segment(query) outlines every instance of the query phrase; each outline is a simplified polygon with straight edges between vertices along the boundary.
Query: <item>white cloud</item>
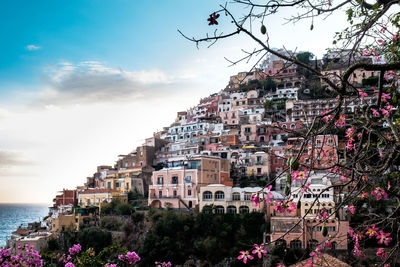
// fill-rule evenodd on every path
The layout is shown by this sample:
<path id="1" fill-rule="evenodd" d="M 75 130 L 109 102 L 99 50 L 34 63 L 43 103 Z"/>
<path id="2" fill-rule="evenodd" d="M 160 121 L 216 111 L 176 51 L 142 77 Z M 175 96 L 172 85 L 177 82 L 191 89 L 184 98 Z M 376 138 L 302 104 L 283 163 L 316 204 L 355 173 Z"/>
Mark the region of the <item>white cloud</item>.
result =
<path id="1" fill-rule="evenodd" d="M 33 44 L 29 44 L 31 45 L 28 45 L 24 48 L 29 51 L 33 51 L 41 49 L 41 47 Z"/>

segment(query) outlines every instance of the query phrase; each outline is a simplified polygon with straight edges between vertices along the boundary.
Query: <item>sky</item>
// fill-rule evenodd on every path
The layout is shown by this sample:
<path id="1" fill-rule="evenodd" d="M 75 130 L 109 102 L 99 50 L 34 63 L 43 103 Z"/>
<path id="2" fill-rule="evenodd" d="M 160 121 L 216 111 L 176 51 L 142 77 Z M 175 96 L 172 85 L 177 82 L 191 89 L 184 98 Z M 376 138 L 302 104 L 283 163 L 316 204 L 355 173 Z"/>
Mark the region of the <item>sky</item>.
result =
<path id="1" fill-rule="evenodd" d="M 178 33 L 178 29 L 191 37 L 201 37 L 215 29 L 226 32 L 233 27 L 226 16 L 220 17 L 218 26 L 208 26 L 207 17 L 226 2 L 215 0 L 170 0 L 136 1 L 124 0 L 102 1 L 37 0 L 4 1 L 0 10 L 2 21 L 0 25 L 0 173 L 0 203 L 51 203 L 56 193 L 64 188 L 71 189 L 83 184 L 96 170 L 97 165 L 113 165 L 120 154 L 127 154 L 143 143 L 144 139 L 173 122 L 178 111 L 186 110 L 198 103 L 200 99 L 223 89 L 227 84 L 231 75 L 251 69 L 251 64 L 238 64 L 232 67 L 224 58 L 239 59 L 243 54 L 240 49 L 254 49 L 254 44 L 242 34 L 228 40 L 222 40 L 209 48 L 205 45 L 196 46 Z M 314 21 L 314 30 L 310 31 L 311 21 L 284 24 L 284 18 L 297 11 L 290 10 L 265 20 L 271 47 L 313 52 L 319 59 L 331 44 L 334 32 L 340 30 L 346 20 L 341 16 L 331 17 L 323 21 Z M 232 10 L 239 15 L 247 11 L 238 6 L 232 6 Z"/>

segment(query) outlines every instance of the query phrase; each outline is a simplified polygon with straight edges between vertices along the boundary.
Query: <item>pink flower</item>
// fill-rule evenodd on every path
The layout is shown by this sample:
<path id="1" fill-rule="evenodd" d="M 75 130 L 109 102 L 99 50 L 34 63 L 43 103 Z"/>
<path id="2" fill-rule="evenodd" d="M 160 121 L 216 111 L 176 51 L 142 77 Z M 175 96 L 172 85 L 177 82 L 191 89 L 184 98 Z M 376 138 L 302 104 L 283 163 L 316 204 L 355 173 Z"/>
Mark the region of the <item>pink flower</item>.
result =
<path id="1" fill-rule="evenodd" d="M 298 180 L 300 182 L 302 182 L 303 179 L 308 179 L 308 175 L 307 177 L 305 173 L 307 171 L 294 171 L 296 172 L 292 173 L 292 179 L 293 181 L 297 181 Z"/>
<path id="2" fill-rule="evenodd" d="M 389 189 L 391 188 L 390 181 L 388 181 L 387 190 L 391 190 Z"/>
<path id="3" fill-rule="evenodd" d="M 275 201 L 275 205 L 274 210 L 275 210 L 279 213 L 283 213 L 284 212 L 288 214 L 289 214 L 295 210 L 297 206 L 296 203 L 294 203 L 292 199 L 288 201 Z"/>
<path id="4" fill-rule="evenodd" d="M 364 92 L 360 89 L 357 89 L 357 90 L 359 94 L 360 98 L 363 98 L 368 96 L 368 94 Z"/>
<path id="5" fill-rule="evenodd" d="M 70 255 L 74 255 L 79 253 L 81 250 L 82 249 L 80 244 L 74 244 L 69 250 Z"/>
<path id="6" fill-rule="evenodd" d="M 261 245 L 254 244 L 254 250 L 251 252 L 254 254 L 258 254 L 258 257 L 261 258 L 262 258 L 262 254 L 264 254 L 268 252 L 262 248 L 264 248 L 264 246 L 263 244 L 259 244 Z"/>
<path id="7" fill-rule="evenodd" d="M 325 243 L 325 247 L 331 248 L 332 250 L 333 246 L 332 243 L 329 241 L 325 241 L 324 245 Z"/>
<path id="8" fill-rule="evenodd" d="M 346 130 L 346 134 L 345 136 L 346 138 L 350 138 L 354 135 L 355 129 L 352 127 L 351 127 Z"/>
<path id="9" fill-rule="evenodd" d="M 258 207 L 260 203 L 260 199 L 258 193 L 253 193 L 251 196 L 251 202 L 254 202 L 254 207 Z"/>
<path id="10" fill-rule="evenodd" d="M 156 260 L 155 265 L 156 263 L 156 267 L 170 267 L 172 266 L 171 262 L 157 262 Z"/>
<path id="11" fill-rule="evenodd" d="M 318 219 L 326 220 L 330 215 L 328 211 L 326 210 L 328 209 L 322 208 L 319 212 L 317 218 L 318 216 Z"/>
<path id="12" fill-rule="evenodd" d="M 355 213 L 355 207 L 353 206 L 348 206 L 349 211 L 353 214 Z"/>
<path id="13" fill-rule="evenodd" d="M 117 267 L 117 265 L 115 264 L 106 264 L 106 266 L 104 267 Z"/>
<path id="14" fill-rule="evenodd" d="M 362 51 L 363 56 L 370 56 L 371 54 L 371 52 L 369 50 L 365 49 Z"/>
<path id="15" fill-rule="evenodd" d="M 388 254 L 384 248 L 379 248 L 376 254 L 378 256 L 382 259 L 384 260 L 385 259 L 388 257 Z"/>
<path id="16" fill-rule="evenodd" d="M 134 264 L 139 261 L 140 261 L 141 258 L 135 253 L 137 252 L 130 252 L 128 251 L 126 255 L 118 255 L 118 259 L 122 261 L 127 262 L 129 264 Z"/>
<path id="17" fill-rule="evenodd" d="M 390 236 L 390 233 L 385 233 L 381 230 L 380 229 L 379 234 L 376 238 L 378 239 L 378 244 L 385 244 L 387 247 L 389 244 L 392 239 L 392 238 L 388 237 Z"/>
<path id="18" fill-rule="evenodd" d="M 366 228 L 367 230 L 366 234 L 370 237 L 368 238 L 370 238 L 377 235 L 378 233 L 376 232 L 380 229 L 374 226 L 376 225 L 374 224 L 373 223 L 372 228 L 368 227 Z"/>
<path id="19" fill-rule="evenodd" d="M 377 117 L 380 116 L 379 110 L 378 112 L 377 110 L 373 108 L 371 109 L 372 111 L 373 116 Z"/>
<path id="20" fill-rule="evenodd" d="M 75 265 L 73 263 L 69 262 L 65 264 L 65 267 L 75 267 Z"/>
<path id="21" fill-rule="evenodd" d="M 210 14 L 209 18 L 206 20 L 210 22 L 209 23 L 208 25 L 218 25 L 218 23 L 217 19 L 219 18 L 220 14 L 216 14 L 215 12 L 211 14 Z"/>
<path id="22" fill-rule="evenodd" d="M 384 189 L 380 188 L 382 187 L 378 187 L 370 193 L 373 195 L 376 195 L 376 199 L 379 200 L 383 198 L 381 197 L 387 198 L 388 196 Z"/>
<path id="23" fill-rule="evenodd" d="M 361 195 L 361 199 L 363 199 L 367 197 L 368 195 L 368 193 L 363 191 Z"/>
<path id="24" fill-rule="evenodd" d="M 301 188 L 301 193 L 303 193 L 303 194 L 307 192 L 311 191 L 309 187 L 311 184 L 312 183 L 305 183 L 307 184 L 303 184 Z"/>
<path id="25" fill-rule="evenodd" d="M 335 128 L 338 127 L 344 127 L 344 126 L 346 122 L 346 117 L 344 116 L 345 115 L 339 114 L 339 116 L 335 123 Z"/>
<path id="26" fill-rule="evenodd" d="M 270 198 L 273 198 L 273 194 L 270 192 L 272 188 L 272 185 L 270 185 L 266 188 L 266 192 L 265 190 L 264 195 L 266 203 L 269 203 L 270 202 Z"/>
<path id="27" fill-rule="evenodd" d="M 249 251 L 240 251 L 241 255 L 238 256 L 237 259 L 242 260 L 244 261 L 242 262 L 246 264 L 247 263 L 247 259 L 251 260 L 255 258 L 249 254 Z"/>

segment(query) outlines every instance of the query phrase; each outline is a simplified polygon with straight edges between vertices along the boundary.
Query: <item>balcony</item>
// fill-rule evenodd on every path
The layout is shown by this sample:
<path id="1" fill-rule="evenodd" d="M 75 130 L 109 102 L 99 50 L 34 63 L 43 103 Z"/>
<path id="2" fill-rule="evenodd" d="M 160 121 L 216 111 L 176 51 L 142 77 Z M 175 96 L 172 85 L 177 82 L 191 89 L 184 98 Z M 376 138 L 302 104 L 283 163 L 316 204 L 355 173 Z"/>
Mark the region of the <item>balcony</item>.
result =
<path id="1" fill-rule="evenodd" d="M 150 199 L 176 199 L 180 198 L 180 195 L 174 196 L 164 196 L 150 195 Z"/>

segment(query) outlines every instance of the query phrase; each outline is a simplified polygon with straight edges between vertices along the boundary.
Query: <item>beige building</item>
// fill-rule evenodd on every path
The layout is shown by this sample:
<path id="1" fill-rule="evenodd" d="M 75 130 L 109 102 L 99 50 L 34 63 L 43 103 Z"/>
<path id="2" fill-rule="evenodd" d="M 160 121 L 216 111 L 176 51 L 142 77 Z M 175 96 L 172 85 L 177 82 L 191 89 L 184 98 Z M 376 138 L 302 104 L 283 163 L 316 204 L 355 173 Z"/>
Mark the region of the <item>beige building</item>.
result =
<path id="1" fill-rule="evenodd" d="M 11 239 L 7 241 L 7 246 L 11 251 L 14 255 L 20 252 L 24 252 L 25 250 L 25 245 L 33 246 L 33 249 L 39 252 L 43 252 L 47 249 L 48 241 L 52 235 L 52 233 L 45 231 L 41 231 L 39 232 L 35 232 L 25 236 L 22 236 Z M 22 247 L 22 249 L 18 249 L 18 245 Z"/>
<path id="2" fill-rule="evenodd" d="M 270 156 L 268 153 L 261 151 L 257 151 L 259 152 L 256 152 L 250 156 L 250 164 L 247 168 L 247 175 L 262 176 L 268 176 L 271 171 Z"/>
<path id="3" fill-rule="evenodd" d="M 236 214 L 237 213 L 246 213 L 263 210 L 264 206 L 262 205 L 255 207 L 254 203 L 251 200 L 251 194 L 259 192 L 263 189 L 260 187 L 246 187 L 244 188 L 228 186 L 220 184 L 211 184 L 211 185 L 200 187 L 200 198 L 199 207 L 200 211 L 204 211 L 209 208 L 213 208 L 215 213 L 219 214 L 228 213 Z M 274 192 L 270 192 L 274 195 L 271 199 L 283 199 L 283 196 L 281 194 Z M 267 208 L 270 209 L 269 205 Z"/>
<path id="4" fill-rule="evenodd" d="M 114 199 L 118 199 L 122 202 L 127 202 L 127 194 L 121 192 L 115 189 L 99 189 L 95 188 L 97 189 L 86 189 L 78 193 L 78 205 L 82 207 L 95 206 L 99 207 L 103 202 L 109 203 Z"/>

